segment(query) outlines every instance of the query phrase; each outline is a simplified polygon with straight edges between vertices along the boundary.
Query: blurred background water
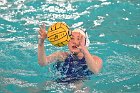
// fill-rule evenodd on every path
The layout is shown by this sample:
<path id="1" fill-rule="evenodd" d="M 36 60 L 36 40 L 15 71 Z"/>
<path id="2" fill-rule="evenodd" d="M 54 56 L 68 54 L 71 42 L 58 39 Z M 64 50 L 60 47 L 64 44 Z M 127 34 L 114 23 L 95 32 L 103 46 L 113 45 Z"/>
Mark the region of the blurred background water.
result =
<path id="1" fill-rule="evenodd" d="M 49 86 L 45 86 L 44 83 L 52 79 L 53 78 L 58 77 L 57 72 L 51 68 L 51 65 L 45 67 L 41 67 L 38 65 L 37 52 L 37 43 L 38 27 L 43 23 L 47 24 L 46 30 L 53 23 L 60 21 L 61 22 L 66 22 L 69 26 L 72 29 L 80 27 L 86 29 L 89 35 L 90 43 L 89 51 L 93 54 L 99 56 L 103 59 L 103 68 L 101 72 L 97 75 L 93 75 L 91 80 L 84 83 L 84 85 L 90 88 L 90 93 L 128 93 L 126 92 L 139 93 L 140 91 L 140 0 L 0 0 L 0 93 L 64 93 L 72 93 L 70 89 L 66 87 L 55 84 Z M 46 39 L 45 44 L 46 52 L 48 55 L 54 52 L 59 50 L 66 51 L 68 50 L 67 46 L 59 48 L 52 46 Z"/>

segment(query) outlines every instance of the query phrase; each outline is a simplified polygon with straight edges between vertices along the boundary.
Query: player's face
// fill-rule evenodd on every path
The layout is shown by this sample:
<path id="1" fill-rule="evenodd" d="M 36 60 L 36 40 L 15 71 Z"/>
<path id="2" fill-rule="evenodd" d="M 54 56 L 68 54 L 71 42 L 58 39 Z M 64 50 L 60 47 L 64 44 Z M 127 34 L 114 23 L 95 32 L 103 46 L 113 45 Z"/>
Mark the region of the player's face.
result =
<path id="1" fill-rule="evenodd" d="M 85 39 L 83 42 L 81 39 L 82 35 L 78 32 L 72 32 L 72 36 L 70 42 L 69 40 L 68 46 L 70 51 L 75 53 L 79 53 L 80 51 L 78 48 L 80 44 L 80 43 L 84 43 Z"/>

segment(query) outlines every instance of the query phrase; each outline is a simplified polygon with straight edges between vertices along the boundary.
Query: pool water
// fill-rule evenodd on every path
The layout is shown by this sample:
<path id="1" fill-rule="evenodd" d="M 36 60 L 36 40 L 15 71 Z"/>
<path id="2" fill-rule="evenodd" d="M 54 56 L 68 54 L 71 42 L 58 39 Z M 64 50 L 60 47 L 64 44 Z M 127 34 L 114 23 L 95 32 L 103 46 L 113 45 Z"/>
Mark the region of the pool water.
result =
<path id="1" fill-rule="evenodd" d="M 47 24 L 46 30 L 52 23 L 59 22 L 66 22 L 72 30 L 80 27 L 86 29 L 87 33 L 89 34 L 89 38 L 91 42 L 89 48 L 88 48 L 91 54 L 99 56 L 103 59 L 103 67 L 101 71 L 98 75 L 92 75 L 90 80 L 84 82 L 84 86 L 89 88 L 91 93 L 131 93 L 140 93 L 140 0 L 0 0 L 0 93 L 73 93 L 71 88 L 67 87 L 63 85 L 55 84 L 53 83 L 46 87 L 46 82 L 50 81 L 55 78 L 59 77 L 59 73 L 53 68 L 53 64 L 43 67 L 39 66 L 37 56 L 37 44 L 38 27 L 43 23 Z M 67 46 L 59 48 L 52 46 L 48 40 L 45 41 L 46 54 L 48 55 L 56 51 L 68 51 Z"/>

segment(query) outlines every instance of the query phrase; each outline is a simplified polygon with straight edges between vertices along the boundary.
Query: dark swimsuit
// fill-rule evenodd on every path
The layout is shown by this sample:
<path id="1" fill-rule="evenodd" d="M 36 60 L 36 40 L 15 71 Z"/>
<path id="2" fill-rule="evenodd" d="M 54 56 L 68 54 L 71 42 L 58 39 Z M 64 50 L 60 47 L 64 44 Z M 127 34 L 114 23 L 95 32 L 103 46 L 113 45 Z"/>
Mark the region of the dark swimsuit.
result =
<path id="1" fill-rule="evenodd" d="M 84 57 L 81 59 L 79 59 L 75 56 L 71 54 L 66 58 L 64 63 L 62 62 L 58 62 L 56 65 L 57 70 L 60 71 L 60 72 L 64 77 L 57 79 L 56 82 L 61 83 L 73 83 L 79 80 L 84 80 L 88 78 L 89 78 L 89 76 L 93 74 L 88 68 Z"/>

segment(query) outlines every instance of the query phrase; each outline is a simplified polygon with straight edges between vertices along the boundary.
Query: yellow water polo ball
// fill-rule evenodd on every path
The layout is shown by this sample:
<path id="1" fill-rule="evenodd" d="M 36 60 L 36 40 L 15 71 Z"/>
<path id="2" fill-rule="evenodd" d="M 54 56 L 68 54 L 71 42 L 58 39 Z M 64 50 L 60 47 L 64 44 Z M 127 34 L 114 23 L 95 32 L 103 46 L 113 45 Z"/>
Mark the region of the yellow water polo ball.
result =
<path id="1" fill-rule="evenodd" d="M 71 32 L 69 28 L 66 23 L 60 22 L 56 22 L 58 23 L 55 23 L 49 27 L 48 31 L 47 32 L 47 37 L 50 43 L 54 45 L 54 46 L 61 47 L 67 45 L 71 37 Z"/>

